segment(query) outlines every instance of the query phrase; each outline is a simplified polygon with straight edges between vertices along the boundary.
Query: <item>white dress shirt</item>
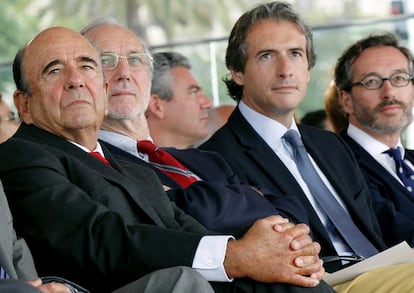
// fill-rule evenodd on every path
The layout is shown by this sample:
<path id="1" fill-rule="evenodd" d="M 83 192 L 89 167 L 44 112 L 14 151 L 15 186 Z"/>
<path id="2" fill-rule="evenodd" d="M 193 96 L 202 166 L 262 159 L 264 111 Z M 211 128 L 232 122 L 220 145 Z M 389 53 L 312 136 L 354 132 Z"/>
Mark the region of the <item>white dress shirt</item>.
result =
<path id="1" fill-rule="evenodd" d="M 193 262 L 192 267 L 197 271 L 205 278 L 209 281 L 227 282 L 232 281 L 225 272 L 224 267 L 224 259 L 228 240 L 234 240 L 233 236 L 226 235 L 221 236 L 205 236 L 201 239 L 196 251 Z M 137 141 L 130 137 L 121 134 L 103 130 L 100 130 L 99 135 L 100 139 L 125 151 L 147 162 L 148 162 L 148 155 L 138 152 L 137 147 Z M 151 137 L 146 138 L 152 141 Z M 101 147 L 98 142 L 99 149 Z"/>
<path id="2" fill-rule="evenodd" d="M 396 168 L 394 159 L 386 153 L 382 153 L 390 148 L 389 147 L 360 129 L 351 124 L 347 128 L 347 134 L 354 140 L 363 148 L 382 166 L 402 185 L 404 186 L 403 182 L 401 181 L 396 172 Z M 394 148 L 398 147 L 401 153 L 402 158 L 404 158 L 405 150 L 402 144 L 400 139 L 397 144 Z M 410 168 L 414 170 L 414 167 L 409 160 L 404 160 Z"/>
<path id="3" fill-rule="evenodd" d="M 320 208 L 301 175 L 293 158 L 293 151 L 290 145 L 283 140 L 282 136 L 290 129 L 297 130 L 300 136 L 297 126 L 293 117 L 290 128 L 288 129 L 280 123 L 253 110 L 241 101 L 238 106 L 243 116 L 253 128 L 262 138 L 279 158 L 291 173 L 304 192 L 307 198 L 312 205 L 322 223 L 327 230 L 331 240 L 339 256 L 340 255 L 351 255 L 352 251 L 348 245 L 339 236 L 332 232 L 330 227 L 328 224 L 328 218 L 325 212 Z M 344 204 L 326 177 L 322 172 L 311 156 L 308 155 L 316 170 L 327 187 L 347 213 L 348 212 Z"/>

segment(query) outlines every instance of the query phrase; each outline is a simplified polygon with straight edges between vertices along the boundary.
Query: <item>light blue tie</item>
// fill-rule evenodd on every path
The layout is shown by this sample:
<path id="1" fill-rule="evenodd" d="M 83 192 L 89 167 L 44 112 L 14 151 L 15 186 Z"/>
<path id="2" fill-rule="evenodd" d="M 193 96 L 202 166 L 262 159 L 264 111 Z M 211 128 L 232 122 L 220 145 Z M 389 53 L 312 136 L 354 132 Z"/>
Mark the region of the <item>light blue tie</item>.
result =
<path id="1" fill-rule="evenodd" d="M 0 279 L 10 279 L 10 277 L 2 266 L 0 266 Z"/>
<path id="2" fill-rule="evenodd" d="M 293 130 L 288 130 L 283 137 L 292 147 L 294 151 L 294 160 L 303 179 L 308 186 L 310 191 L 317 202 L 346 242 L 356 254 L 365 257 L 369 257 L 379 252 L 378 251 L 356 226 L 351 218 L 345 211 L 324 183 L 315 169 L 307 154 L 307 152 L 297 131 Z"/>

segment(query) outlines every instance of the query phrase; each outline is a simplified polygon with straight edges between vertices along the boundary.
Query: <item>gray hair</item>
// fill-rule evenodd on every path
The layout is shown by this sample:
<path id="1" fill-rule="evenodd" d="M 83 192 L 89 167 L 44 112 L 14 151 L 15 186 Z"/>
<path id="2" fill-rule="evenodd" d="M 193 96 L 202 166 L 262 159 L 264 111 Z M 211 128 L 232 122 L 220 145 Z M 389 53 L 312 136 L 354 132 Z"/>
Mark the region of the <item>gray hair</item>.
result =
<path id="1" fill-rule="evenodd" d="M 103 16 L 105 17 L 100 17 L 95 19 L 86 25 L 80 30 L 80 34 L 84 35 L 85 36 L 90 31 L 99 26 L 104 25 L 118 26 L 119 27 L 124 28 L 130 31 L 136 35 L 136 33 L 121 24 L 116 18 L 109 16 Z M 140 44 L 143 48 L 145 53 L 149 53 L 150 55 L 150 52 L 147 45 L 137 36 L 137 38 Z"/>
<path id="2" fill-rule="evenodd" d="M 191 70 L 191 64 L 188 58 L 179 53 L 173 52 L 160 52 L 153 54 L 153 74 L 152 81 L 151 94 L 157 94 L 159 98 L 168 101 L 172 99 L 173 97 L 172 81 L 171 70 L 175 67 L 184 67 Z"/>

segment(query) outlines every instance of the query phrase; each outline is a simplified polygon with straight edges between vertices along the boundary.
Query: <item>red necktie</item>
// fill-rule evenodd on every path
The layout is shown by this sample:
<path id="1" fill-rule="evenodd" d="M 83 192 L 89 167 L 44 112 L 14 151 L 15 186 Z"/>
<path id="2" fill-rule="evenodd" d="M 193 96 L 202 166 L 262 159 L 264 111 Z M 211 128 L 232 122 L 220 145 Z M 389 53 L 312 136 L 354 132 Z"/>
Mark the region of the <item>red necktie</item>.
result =
<path id="1" fill-rule="evenodd" d="M 88 153 L 101 161 L 105 164 L 110 167 L 112 167 L 108 160 L 104 157 L 98 152 L 94 151 L 92 151 Z"/>
<path id="2" fill-rule="evenodd" d="M 167 152 L 161 149 L 154 145 L 151 141 L 145 140 L 140 140 L 137 145 L 139 152 L 147 154 L 149 156 L 149 160 L 152 164 L 154 166 L 169 176 L 180 185 L 184 188 L 188 187 L 189 185 L 198 180 L 196 176 L 183 165 Z"/>

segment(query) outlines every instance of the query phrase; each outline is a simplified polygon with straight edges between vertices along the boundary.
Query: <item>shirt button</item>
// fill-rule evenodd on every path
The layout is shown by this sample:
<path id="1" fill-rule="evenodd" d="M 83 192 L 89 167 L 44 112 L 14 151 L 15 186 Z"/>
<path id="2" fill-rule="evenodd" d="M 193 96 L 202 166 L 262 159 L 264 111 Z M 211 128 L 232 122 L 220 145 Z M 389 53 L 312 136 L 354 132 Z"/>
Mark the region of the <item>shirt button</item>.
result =
<path id="1" fill-rule="evenodd" d="M 206 260 L 206 265 L 209 267 L 213 267 L 215 262 L 214 263 L 214 259 L 213 258 L 209 258 L 207 259 Z"/>

